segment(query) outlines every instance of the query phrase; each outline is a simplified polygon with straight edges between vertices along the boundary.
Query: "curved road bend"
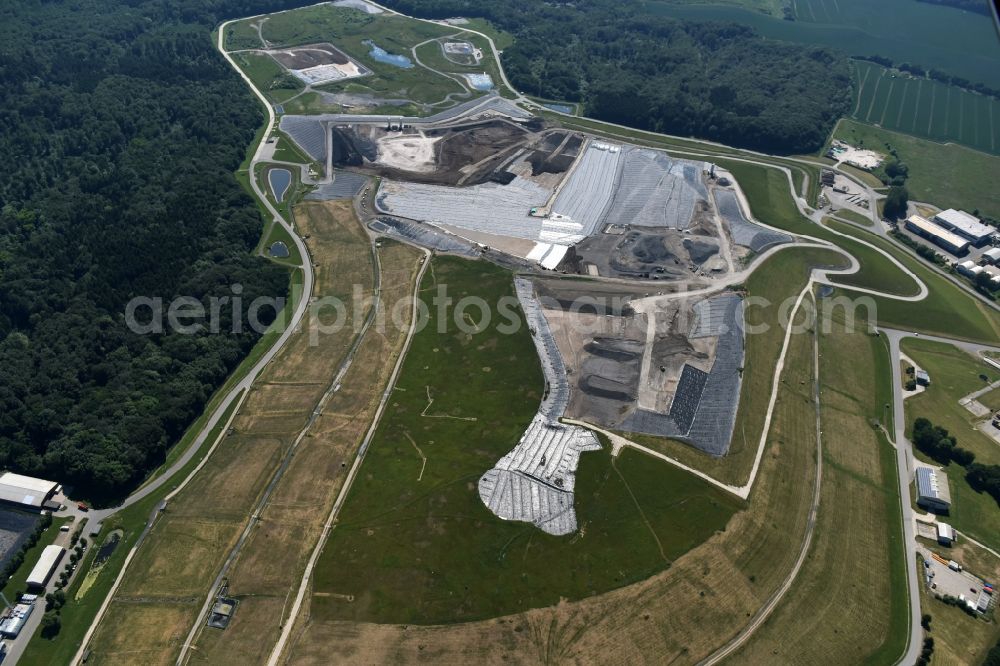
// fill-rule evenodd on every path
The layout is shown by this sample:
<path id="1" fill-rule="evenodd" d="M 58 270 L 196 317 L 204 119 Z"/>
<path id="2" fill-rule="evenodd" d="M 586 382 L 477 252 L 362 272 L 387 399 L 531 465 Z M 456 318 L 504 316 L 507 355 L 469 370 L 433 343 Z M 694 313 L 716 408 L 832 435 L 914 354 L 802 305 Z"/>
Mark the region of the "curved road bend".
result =
<path id="1" fill-rule="evenodd" d="M 261 156 L 275 123 L 274 109 L 263 94 L 225 51 L 223 42 L 225 30 L 232 20 L 221 24 L 218 34 L 218 49 L 250 88 L 266 109 L 268 117 L 266 127 L 249 165 L 250 183 L 255 195 L 272 217 L 275 223 L 280 224 L 292 239 L 303 260 L 301 267 L 303 274 L 302 295 L 295 307 L 288 324 L 275 342 L 251 368 L 243 378 L 230 388 L 186 451 L 161 475 L 132 494 L 120 506 L 110 510 L 93 512 L 91 520 L 101 520 L 144 499 L 167 483 L 198 453 L 208 436 L 237 396 L 248 394 L 252 384 L 288 341 L 300 324 L 310 304 L 315 278 L 314 271 L 307 247 L 289 222 L 284 219 L 262 190 L 254 174 L 256 165 L 262 162 Z M 130 552 L 112 588 L 91 624 L 73 661 L 74 665 L 81 662 L 86 648 L 96 628 L 106 612 L 114 591 L 118 588 L 141 541 L 137 541 Z M 151 516 L 140 538 L 144 538 L 165 504 L 161 504 Z M 201 469 L 199 464 L 168 497 L 172 497 Z M 233 417 L 239 409 L 233 409 Z M 42 616 L 39 612 L 31 616 Z"/>

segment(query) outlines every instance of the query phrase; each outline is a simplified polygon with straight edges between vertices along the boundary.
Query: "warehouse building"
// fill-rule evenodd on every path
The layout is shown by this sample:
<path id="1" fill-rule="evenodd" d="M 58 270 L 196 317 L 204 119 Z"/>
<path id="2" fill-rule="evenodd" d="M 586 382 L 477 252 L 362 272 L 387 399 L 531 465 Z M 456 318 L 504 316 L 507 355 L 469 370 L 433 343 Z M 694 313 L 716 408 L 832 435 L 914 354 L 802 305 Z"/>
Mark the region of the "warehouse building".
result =
<path id="1" fill-rule="evenodd" d="M 920 507 L 937 512 L 946 512 L 950 509 L 951 500 L 950 491 L 946 475 L 930 468 L 920 466 L 916 471 L 917 503 Z"/>
<path id="2" fill-rule="evenodd" d="M 972 215 L 963 211 L 953 209 L 949 209 L 934 215 L 934 223 L 966 239 L 976 247 L 981 247 L 989 242 L 995 231 L 992 227 L 981 223 L 979 219 Z"/>
<path id="3" fill-rule="evenodd" d="M 1000 248 L 992 248 L 987 250 L 982 253 L 981 258 L 990 264 L 995 265 L 1000 264 Z"/>
<path id="4" fill-rule="evenodd" d="M 58 509 L 58 504 L 51 502 L 52 498 L 62 489 L 58 483 L 8 472 L 0 474 L 0 501 L 18 505 L 23 508 L 46 509 Z"/>
<path id="5" fill-rule="evenodd" d="M 961 256 L 967 253 L 970 244 L 968 240 L 957 234 L 947 230 L 919 215 L 913 215 L 904 223 L 907 229 L 915 234 L 927 239 L 954 255 Z"/>
<path id="6" fill-rule="evenodd" d="M 29 588 L 44 588 L 60 560 L 65 552 L 65 548 L 55 545 L 49 545 L 44 548 L 38 561 L 26 579 L 26 583 Z"/>

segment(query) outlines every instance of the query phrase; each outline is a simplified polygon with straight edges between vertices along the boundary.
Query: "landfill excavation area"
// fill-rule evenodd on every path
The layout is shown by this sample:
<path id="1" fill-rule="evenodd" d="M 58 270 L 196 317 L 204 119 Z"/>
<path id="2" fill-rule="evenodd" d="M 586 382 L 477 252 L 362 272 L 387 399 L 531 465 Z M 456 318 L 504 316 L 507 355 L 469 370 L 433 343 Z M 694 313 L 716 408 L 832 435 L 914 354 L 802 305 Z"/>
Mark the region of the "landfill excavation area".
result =
<path id="1" fill-rule="evenodd" d="M 577 531 L 573 494 L 576 468 L 581 453 L 601 448 L 591 430 L 562 422 L 565 417 L 615 431 L 639 433 L 680 440 L 714 457 L 728 453 L 739 400 L 744 357 L 743 298 L 737 289 L 753 259 L 794 238 L 749 219 L 733 176 L 706 162 L 679 159 L 657 150 L 597 138 L 548 124 L 494 95 L 423 119 L 386 116 L 284 116 L 280 126 L 313 160 L 326 165 L 328 182 L 351 172 L 380 177 L 367 224 L 374 231 L 441 252 L 488 259 L 516 270 L 515 288 L 540 357 L 546 381 L 546 396 L 520 440 L 478 480 L 482 502 L 500 518 L 527 522 L 554 536 Z"/>

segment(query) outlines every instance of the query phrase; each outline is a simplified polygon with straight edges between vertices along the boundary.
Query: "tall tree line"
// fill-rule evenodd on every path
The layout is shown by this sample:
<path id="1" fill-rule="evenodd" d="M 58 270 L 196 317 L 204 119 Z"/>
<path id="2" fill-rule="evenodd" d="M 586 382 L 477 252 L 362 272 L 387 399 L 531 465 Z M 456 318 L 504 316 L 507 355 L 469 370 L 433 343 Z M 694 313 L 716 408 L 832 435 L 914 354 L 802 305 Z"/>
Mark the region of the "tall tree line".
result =
<path id="1" fill-rule="evenodd" d="M 259 337 L 245 326 L 242 333 L 231 334 L 230 309 L 223 310 L 221 335 L 137 335 L 124 324 L 124 306 L 133 296 L 209 298 L 231 294 L 231 284 L 242 284 L 245 302 L 259 295 L 279 296 L 287 292 L 287 272 L 251 255 L 263 227 L 259 212 L 233 177 L 263 115 L 243 83 L 215 51 L 209 32 L 219 19 L 254 8 L 269 9 L 264 3 L 131 0 L 23 0 L 0 3 L 0 264 L 0 468 L 49 477 L 74 486 L 81 495 L 106 503 L 123 496 L 157 464 Z"/>

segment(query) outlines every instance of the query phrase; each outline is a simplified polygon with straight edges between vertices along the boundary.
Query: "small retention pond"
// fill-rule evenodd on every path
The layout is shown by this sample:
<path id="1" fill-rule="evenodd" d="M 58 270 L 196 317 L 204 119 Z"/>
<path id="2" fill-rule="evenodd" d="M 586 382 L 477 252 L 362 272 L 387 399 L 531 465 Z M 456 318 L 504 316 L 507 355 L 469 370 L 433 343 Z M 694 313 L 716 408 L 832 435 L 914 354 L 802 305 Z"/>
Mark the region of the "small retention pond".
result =
<path id="1" fill-rule="evenodd" d="M 372 40 L 366 40 L 362 42 L 370 47 L 369 56 L 375 60 L 383 63 L 393 65 L 400 68 L 408 69 L 414 66 L 412 61 L 407 56 L 391 54 L 375 44 Z"/>
<path id="2" fill-rule="evenodd" d="M 273 168 L 269 170 L 268 175 L 269 184 L 276 201 L 280 204 L 290 185 L 292 176 L 290 171 L 286 169 Z"/>
<path id="3" fill-rule="evenodd" d="M 276 241 L 269 246 L 269 255 L 274 258 L 286 258 L 290 256 L 289 250 L 286 244 L 281 241 Z"/>

